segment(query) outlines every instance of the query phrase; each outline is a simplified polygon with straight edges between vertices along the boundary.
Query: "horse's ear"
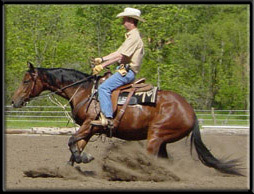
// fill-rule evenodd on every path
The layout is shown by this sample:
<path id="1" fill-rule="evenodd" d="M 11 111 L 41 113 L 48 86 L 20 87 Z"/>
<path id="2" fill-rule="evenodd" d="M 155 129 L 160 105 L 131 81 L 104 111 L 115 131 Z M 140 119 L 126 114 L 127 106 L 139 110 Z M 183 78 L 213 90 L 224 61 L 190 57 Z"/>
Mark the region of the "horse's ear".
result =
<path id="1" fill-rule="evenodd" d="M 34 67 L 32 63 L 28 61 L 27 63 L 29 70 L 32 70 L 30 71 L 34 72 Z"/>

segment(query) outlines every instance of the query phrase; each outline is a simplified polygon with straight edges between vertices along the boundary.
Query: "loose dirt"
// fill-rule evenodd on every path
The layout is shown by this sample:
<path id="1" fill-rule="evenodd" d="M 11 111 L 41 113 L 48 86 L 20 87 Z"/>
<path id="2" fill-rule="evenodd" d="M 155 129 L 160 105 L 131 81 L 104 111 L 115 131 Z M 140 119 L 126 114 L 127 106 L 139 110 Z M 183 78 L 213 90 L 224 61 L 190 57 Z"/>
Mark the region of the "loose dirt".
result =
<path id="1" fill-rule="evenodd" d="M 146 153 L 146 141 L 125 141 L 114 138 L 108 138 L 101 136 L 102 138 L 93 137 L 85 149 L 87 153 L 91 154 L 96 158 L 88 164 L 75 164 L 74 167 L 67 165 L 70 155 L 69 149 L 67 144 L 70 135 L 21 134 L 5 134 L 4 139 L 4 190 L 8 191 L 15 190 L 22 190 L 31 191 L 38 190 L 42 191 L 49 190 L 61 190 L 65 191 L 74 190 L 88 190 L 103 191 L 108 190 L 112 191 L 131 190 L 150 190 L 171 191 L 175 190 L 179 191 L 208 190 L 248 190 L 250 185 L 249 180 L 249 135 L 227 134 L 202 134 L 202 139 L 205 144 L 218 160 L 227 156 L 231 159 L 239 158 L 241 162 L 242 172 L 245 176 L 236 176 L 223 174 L 211 168 L 205 166 L 199 161 L 194 148 L 191 156 L 190 151 L 190 139 L 185 138 L 177 142 L 167 145 L 169 159 L 158 159 Z"/>

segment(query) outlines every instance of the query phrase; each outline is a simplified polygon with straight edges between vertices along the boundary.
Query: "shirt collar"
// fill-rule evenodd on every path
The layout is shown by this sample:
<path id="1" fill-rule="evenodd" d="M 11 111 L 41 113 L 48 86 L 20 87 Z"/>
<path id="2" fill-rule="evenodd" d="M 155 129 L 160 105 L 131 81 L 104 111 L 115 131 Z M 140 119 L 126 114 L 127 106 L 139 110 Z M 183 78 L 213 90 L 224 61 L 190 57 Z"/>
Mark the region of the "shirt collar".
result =
<path id="1" fill-rule="evenodd" d="M 126 33 L 125 34 L 125 38 L 127 38 L 136 31 L 139 31 L 137 30 L 139 29 L 135 28 L 130 31 Z"/>

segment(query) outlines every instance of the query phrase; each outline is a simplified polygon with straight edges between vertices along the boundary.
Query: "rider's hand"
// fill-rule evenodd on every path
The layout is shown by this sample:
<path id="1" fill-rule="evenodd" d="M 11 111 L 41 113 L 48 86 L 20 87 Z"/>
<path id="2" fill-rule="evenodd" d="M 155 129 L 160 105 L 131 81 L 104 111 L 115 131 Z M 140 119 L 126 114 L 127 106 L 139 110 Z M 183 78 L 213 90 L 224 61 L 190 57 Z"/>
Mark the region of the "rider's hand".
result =
<path id="1" fill-rule="evenodd" d="M 103 66 L 101 65 L 96 65 L 93 69 L 93 75 L 96 75 L 103 70 Z"/>
<path id="2" fill-rule="evenodd" d="M 91 63 L 95 65 L 95 66 L 101 64 L 103 62 L 103 58 L 101 57 L 99 58 L 95 58 L 91 60 Z"/>

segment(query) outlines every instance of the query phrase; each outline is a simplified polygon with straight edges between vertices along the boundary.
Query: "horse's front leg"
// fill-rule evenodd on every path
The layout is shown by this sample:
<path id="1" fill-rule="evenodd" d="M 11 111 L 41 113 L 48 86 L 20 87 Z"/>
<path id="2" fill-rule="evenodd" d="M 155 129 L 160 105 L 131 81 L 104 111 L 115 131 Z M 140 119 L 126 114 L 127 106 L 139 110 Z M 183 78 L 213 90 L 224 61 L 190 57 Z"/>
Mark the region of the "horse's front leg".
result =
<path id="1" fill-rule="evenodd" d="M 91 137 L 92 137 L 94 133 L 91 127 L 90 122 L 91 121 L 87 121 L 83 123 L 83 124 L 80 128 L 75 134 L 71 136 L 68 143 L 70 151 L 71 151 L 71 156 L 69 162 L 72 166 L 74 163 L 74 162 L 79 163 L 84 162 L 82 163 L 87 163 L 93 160 L 94 159 L 93 156 L 84 152 L 84 149 L 88 142 Z"/>

